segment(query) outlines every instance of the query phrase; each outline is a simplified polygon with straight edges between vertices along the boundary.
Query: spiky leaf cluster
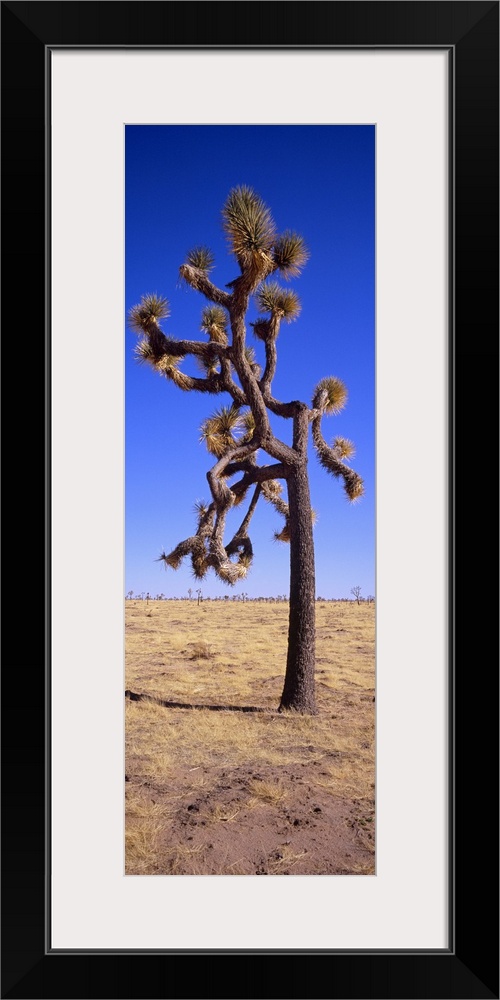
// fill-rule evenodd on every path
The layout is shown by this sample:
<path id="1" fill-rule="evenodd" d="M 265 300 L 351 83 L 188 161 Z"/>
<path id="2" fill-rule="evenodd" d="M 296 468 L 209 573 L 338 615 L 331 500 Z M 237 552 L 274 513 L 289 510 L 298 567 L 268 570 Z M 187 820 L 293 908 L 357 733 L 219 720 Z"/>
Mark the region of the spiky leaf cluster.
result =
<path id="1" fill-rule="evenodd" d="M 252 441 L 256 426 L 255 419 L 251 410 L 247 410 L 241 414 L 241 427 L 242 435 L 240 443 L 246 443 Z"/>
<path id="2" fill-rule="evenodd" d="M 218 306 L 211 305 L 205 308 L 202 313 L 201 330 L 207 334 L 211 341 L 223 344 L 227 344 L 227 316 L 225 310 Z"/>
<path id="3" fill-rule="evenodd" d="M 275 242 L 273 248 L 273 257 L 276 269 L 287 279 L 299 275 L 310 256 L 302 236 L 290 230 L 286 230 L 278 238 Z"/>
<path id="4" fill-rule="evenodd" d="M 192 575 L 195 580 L 200 580 L 204 579 L 209 569 L 209 565 L 205 555 L 200 552 L 196 551 L 191 554 Z"/>
<path id="5" fill-rule="evenodd" d="M 168 554 L 163 551 L 160 555 L 157 561 L 164 563 L 165 567 L 168 566 L 173 569 L 177 570 L 181 564 L 183 556 L 176 549 Z"/>
<path id="6" fill-rule="evenodd" d="M 163 349 L 150 338 L 143 338 L 137 345 L 134 353 L 139 363 L 146 363 L 162 374 L 171 378 L 174 372 L 178 372 L 180 362 L 181 358 L 171 356 L 165 353 Z"/>
<path id="7" fill-rule="evenodd" d="M 201 372 L 203 372 L 208 378 L 220 373 L 220 363 L 216 357 L 208 357 L 200 356 L 196 358 L 196 362 Z"/>
<path id="8" fill-rule="evenodd" d="M 166 318 L 170 313 L 169 305 L 167 299 L 156 294 L 147 294 L 142 296 L 139 304 L 133 306 L 129 312 L 129 325 L 135 332 L 140 333 L 146 331 L 152 322 L 156 324 L 163 318 Z"/>
<path id="9" fill-rule="evenodd" d="M 262 491 L 268 500 L 278 498 L 282 495 L 283 491 L 283 487 L 281 483 L 277 480 L 270 480 L 262 485 Z"/>
<path id="10" fill-rule="evenodd" d="M 275 531 L 273 536 L 275 541 L 286 543 L 290 543 L 290 529 L 288 519 L 280 531 Z"/>
<path id="11" fill-rule="evenodd" d="M 195 514 L 200 521 L 208 512 L 210 507 L 204 500 L 200 499 L 195 501 L 193 508 Z"/>
<path id="12" fill-rule="evenodd" d="M 158 360 L 155 365 L 157 370 L 168 377 L 171 377 L 174 372 L 178 372 L 181 359 L 165 354 L 163 354 Z"/>
<path id="13" fill-rule="evenodd" d="M 156 350 L 154 346 L 148 338 L 143 338 L 136 346 L 134 352 L 137 361 L 141 364 L 149 364 L 155 368 L 161 356 L 160 352 Z"/>
<path id="14" fill-rule="evenodd" d="M 341 459 L 348 460 L 354 456 L 355 452 L 355 447 L 352 441 L 343 437 L 337 437 L 333 440 L 332 447 L 338 454 Z"/>
<path id="15" fill-rule="evenodd" d="M 190 250 L 186 257 L 186 263 L 195 268 L 207 274 L 213 269 L 215 262 L 214 256 L 211 250 L 205 246 L 199 245 Z"/>
<path id="16" fill-rule="evenodd" d="M 250 346 L 246 346 L 244 350 L 244 354 L 247 361 L 251 368 L 254 375 L 258 378 L 261 372 L 261 367 L 257 361 L 254 349 Z"/>
<path id="17" fill-rule="evenodd" d="M 322 411 L 326 414 L 334 415 L 340 413 L 347 401 L 348 393 L 346 386 L 337 376 L 331 376 L 322 379 L 318 384 L 315 389 L 312 402 L 314 408 Z"/>
<path id="18" fill-rule="evenodd" d="M 276 235 L 276 228 L 269 209 L 258 195 L 248 186 L 240 186 L 231 190 L 222 211 L 223 227 L 231 250 L 240 264 L 242 270 L 252 265 L 268 271 L 272 269 L 273 263 L 271 254 Z"/>
<path id="19" fill-rule="evenodd" d="M 290 322 L 296 319 L 300 312 L 301 308 L 300 301 L 296 293 L 290 289 L 285 289 L 275 282 L 265 282 L 259 289 L 256 295 L 257 304 L 260 312 L 270 312 L 272 316 L 283 318 L 286 322 Z"/>
<path id="20" fill-rule="evenodd" d="M 234 405 L 228 406 L 222 406 L 211 416 L 204 421 L 200 429 L 201 433 L 200 440 L 204 442 L 209 452 L 219 458 L 239 443 L 236 436 L 242 427 L 242 418 L 239 408 Z"/>
<path id="21" fill-rule="evenodd" d="M 267 275 L 278 269 L 286 279 L 298 275 L 309 258 L 309 253 L 302 237 L 289 229 L 278 235 L 270 210 L 259 196 L 248 186 L 241 186 L 231 190 L 222 211 L 223 225 L 231 251 L 236 257 L 242 270 L 251 280 L 254 286 Z"/>
<path id="22" fill-rule="evenodd" d="M 258 339 L 265 342 L 269 338 L 270 334 L 270 321 L 267 319 L 261 319 L 250 323 L 252 327 L 254 336 Z"/>

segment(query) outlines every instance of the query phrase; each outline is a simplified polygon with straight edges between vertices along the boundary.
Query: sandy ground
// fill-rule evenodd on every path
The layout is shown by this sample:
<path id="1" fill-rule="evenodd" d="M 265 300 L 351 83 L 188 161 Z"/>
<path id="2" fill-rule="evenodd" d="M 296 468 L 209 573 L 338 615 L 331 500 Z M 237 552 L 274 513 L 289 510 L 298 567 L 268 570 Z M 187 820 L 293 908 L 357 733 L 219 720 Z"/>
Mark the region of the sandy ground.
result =
<path id="1" fill-rule="evenodd" d="M 183 601 L 126 601 L 126 874 L 213 875 L 373 874 L 375 869 L 375 605 L 340 602 L 317 603 L 317 696 L 319 715 L 312 717 L 277 712 L 284 676 L 288 610 L 287 603 Z"/>

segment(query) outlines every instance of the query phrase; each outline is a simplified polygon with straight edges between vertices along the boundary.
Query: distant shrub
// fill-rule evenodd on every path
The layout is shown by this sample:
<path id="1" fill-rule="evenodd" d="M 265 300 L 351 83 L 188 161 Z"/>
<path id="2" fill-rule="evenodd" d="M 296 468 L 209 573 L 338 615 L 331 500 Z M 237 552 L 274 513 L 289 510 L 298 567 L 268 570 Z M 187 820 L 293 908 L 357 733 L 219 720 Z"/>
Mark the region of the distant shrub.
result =
<path id="1" fill-rule="evenodd" d="M 206 642 L 201 641 L 193 644 L 191 652 L 191 659 L 208 659 L 212 658 L 213 654 L 212 647 Z"/>

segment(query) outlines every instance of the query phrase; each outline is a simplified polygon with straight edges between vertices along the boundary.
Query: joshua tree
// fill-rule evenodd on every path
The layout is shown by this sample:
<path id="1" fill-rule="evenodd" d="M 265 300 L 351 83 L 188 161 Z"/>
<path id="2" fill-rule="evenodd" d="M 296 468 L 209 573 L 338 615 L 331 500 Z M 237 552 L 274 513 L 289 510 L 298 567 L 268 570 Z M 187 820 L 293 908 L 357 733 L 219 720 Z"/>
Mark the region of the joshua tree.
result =
<path id="1" fill-rule="evenodd" d="M 323 377 L 312 393 L 312 406 L 298 400 L 283 402 L 272 395 L 272 383 L 277 364 L 277 340 L 281 325 L 296 319 L 301 309 L 297 293 L 276 283 L 277 271 L 287 280 L 298 275 L 309 257 L 303 238 L 288 229 L 279 235 L 268 207 L 248 186 L 231 189 L 221 214 L 231 256 L 235 257 L 240 273 L 222 289 L 209 278 L 215 259 L 206 246 L 195 246 L 179 269 L 181 278 L 209 301 L 201 317 L 201 329 L 207 340 L 178 340 L 163 333 L 159 322 L 170 314 L 167 299 L 147 293 L 130 312 L 130 324 L 142 337 L 136 351 L 139 360 L 148 364 L 182 390 L 215 395 L 225 392 L 230 396 L 230 405 L 220 406 L 201 426 L 201 437 L 216 462 L 207 473 L 211 502 L 198 501 L 195 506 L 197 526 L 194 534 L 160 557 L 166 567 L 177 569 L 185 557 L 190 555 L 194 579 L 203 579 L 210 568 L 229 586 L 246 577 L 254 555 L 248 529 L 259 499 L 263 497 L 284 519 L 275 539 L 290 543 L 290 601 L 287 660 L 280 710 L 290 709 L 309 714 L 316 713 L 314 682 L 315 656 L 315 585 L 313 523 L 307 468 L 307 446 L 310 426 L 319 463 L 341 482 L 349 500 L 354 501 L 364 493 L 360 476 L 346 463 L 354 452 L 350 441 L 337 436 L 329 446 L 321 433 L 323 416 L 339 413 L 347 401 L 347 388 L 337 376 Z M 265 346 L 265 370 L 257 364 L 253 349 L 246 344 L 246 319 L 251 297 L 255 297 L 259 318 L 251 324 L 255 338 Z M 228 510 L 244 501 L 251 490 L 249 504 L 235 535 L 224 545 L 224 530 Z M 278 439 L 271 428 L 268 412 L 293 421 L 293 440 L 291 446 Z M 201 378 L 182 372 L 181 361 L 191 355 L 201 368 Z M 259 450 L 271 460 L 259 465 L 256 457 Z M 287 485 L 284 499 L 282 480 Z"/>
<path id="2" fill-rule="evenodd" d="M 358 605 L 359 605 L 360 601 L 361 590 L 362 590 L 361 586 L 358 585 L 352 588 L 351 587 L 351 592 L 356 600 Z"/>

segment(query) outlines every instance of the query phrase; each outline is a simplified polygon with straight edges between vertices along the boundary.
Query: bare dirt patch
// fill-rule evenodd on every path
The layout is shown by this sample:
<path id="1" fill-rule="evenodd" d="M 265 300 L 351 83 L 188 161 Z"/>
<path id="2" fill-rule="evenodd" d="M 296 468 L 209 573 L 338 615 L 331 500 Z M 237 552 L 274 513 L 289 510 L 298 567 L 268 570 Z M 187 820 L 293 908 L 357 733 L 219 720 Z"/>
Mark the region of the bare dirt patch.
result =
<path id="1" fill-rule="evenodd" d="M 126 874 L 252 875 L 373 874 L 375 854 L 375 777 L 374 754 L 375 698 L 375 605 L 332 602 L 317 605 L 317 717 L 276 713 L 284 678 L 288 605 L 251 602 L 126 602 L 126 689 L 133 694 L 126 697 Z"/>

